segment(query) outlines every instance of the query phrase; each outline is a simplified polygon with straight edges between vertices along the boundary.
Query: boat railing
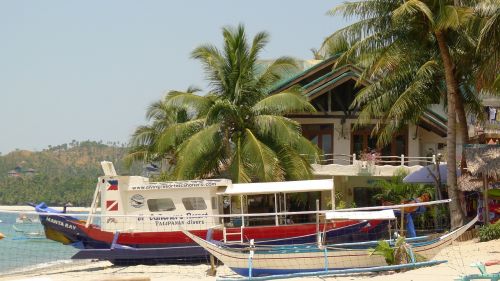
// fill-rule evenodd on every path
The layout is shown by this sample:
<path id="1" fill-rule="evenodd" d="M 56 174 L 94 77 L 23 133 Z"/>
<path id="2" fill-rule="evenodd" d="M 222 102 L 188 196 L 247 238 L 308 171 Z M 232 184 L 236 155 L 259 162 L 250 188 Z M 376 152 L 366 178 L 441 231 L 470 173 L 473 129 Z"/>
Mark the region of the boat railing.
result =
<path id="1" fill-rule="evenodd" d="M 178 229 L 183 225 L 188 226 L 192 229 L 197 229 L 218 224 L 222 221 L 233 222 L 232 224 L 223 224 L 224 230 L 224 239 L 229 241 L 244 240 L 245 227 L 252 226 L 251 221 L 265 221 L 269 223 L 258 224 L 261 226 L 276 226 L 289 225 L 322 223 L 326 221 L 325 215 L 333 210 L 321 210 L 276 212 L 262 213 L 214 214 L 186 214 L 168 215 L 168 213 L 158 214 L 151 214 L 147 216 L 143 214 L 94 214 L 94 217 L 98 218 L 100 222 L 112 223 L 116 226 L 113 231 L 127 232 L 138 227 L 142 227 L 151 231 L 158 229 L 158 225 L 154 222 L 163 222 L 168 221 L 176 223 L 162 224 L 164 229 L 171 229 L 172 231 Z M 383 206 L 342 209 L 334 210 L 339 212 L 360 211 L 369 211 L 393 209 L 397 209 L 401 210 L 408 207 L 423 206 L 448 203 L 452 200 L 443 200 L 419 203 Z M 87 214 L 81 213 L 46 213 L 26 212 L 26 214 L 39 214 L 41 219 L 48 219 L 49 216 L 54 216 L 55 221 L 59 217 L 69 216 L 76 218 L 87 216 Z M 266 220 L 266 217 L 274 217 L 279 219 L 273 220 Z M 307 220 L 300 221 L 295 218 L 307 218 Z M 197 221 L 193 226 L 189 221 Z M 239 224 L 233 223 L 237 221 L 241 222 Z M 236 235 L 240 239 L 234 239 Z M 185 222 L 180 225 L 180 221 Z"/>
<path id="2" fill-rule="evenodd" d="M 385 210 L 392 209 L 396 210 L 403 208 L 444 204 L 451 202 L 451 199 L 444 199 L 442 200 L 438 200 L 426 202 L 392 205 L 365 207 L 338 209 L 330 209 L 306 211 L 295 211 L 277 212 L 257 213 L 219 214 L 190 214 L 186 216 L 187 218 L 208 217 L 222 218 L 253 217 L 273 216 L 278 215 L 284 215 L 317 214 L 325 214 L 332 211 L 340 212 L 363 211 Z M 26 211 L 25 214 L 28 214 L 44 216 L 59 216 L 78 217 L 87 216 L 87 213 L 41 213 L 34 211 Z M 123 217 L 144 218 L 145 214 L 95 214 L 96 217 Z M 18 211 L 1 210 L 4 213 L 18 213 Z M 162 214 L 158 214 L 158 216 L 165 216 Z M 150 217 L 154 217 L 152 214 Z"/>

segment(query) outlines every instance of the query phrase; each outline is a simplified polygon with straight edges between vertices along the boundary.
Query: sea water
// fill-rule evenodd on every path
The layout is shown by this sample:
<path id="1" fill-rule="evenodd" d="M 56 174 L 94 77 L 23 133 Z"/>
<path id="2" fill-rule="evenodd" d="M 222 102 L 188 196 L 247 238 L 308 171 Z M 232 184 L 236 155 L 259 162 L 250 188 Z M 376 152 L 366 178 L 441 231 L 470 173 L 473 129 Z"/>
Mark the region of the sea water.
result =
<path id="1" fill-rule="evenodd" d="M 40 222 L 36 221 L 28 225 L 16 224 L 16 220 L 20 213 L 2 213 L 0 210 L 0 232 L 6 237 L 0 240 L 0 275 L 8 272 L 30 270 L 60 263 L 62 264 L 71 262 L 71 257 L 78 251 L 71 246 L 66 245 L 46 239 L 43 233 L 43 227 Z"/>

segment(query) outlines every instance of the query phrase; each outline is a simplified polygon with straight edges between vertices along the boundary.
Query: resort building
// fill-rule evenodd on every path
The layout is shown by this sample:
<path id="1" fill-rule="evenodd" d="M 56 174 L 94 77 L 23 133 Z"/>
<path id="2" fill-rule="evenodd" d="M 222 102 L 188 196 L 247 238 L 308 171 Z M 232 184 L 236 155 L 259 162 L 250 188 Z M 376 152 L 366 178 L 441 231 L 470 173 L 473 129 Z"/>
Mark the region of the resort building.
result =
<path id="1" fill-rule="evenodd" d="M 357 130 L 354 125 L 358 117 L 358 112 L 350 108 L 355 96 L 364 86 L 369 85 L 370 81 L 360 80 L 361 70 L 353 65 L 346 65 L 334 68 L 337 58 L 331 58 L 315 64 L 285 81 L 275 88 L 276 92 L 282 91 L 294 86 L 300 86 L 318 112 L 303 114 L 295 114 L 288 116 L 301 123 L 304 135 L 322 150 L 323 156 L 319 162 L 313 165 L 315 178 L 334 178 L 335 187 L 343 196 L 343 200 L 349 203 L 353 202 L 358 206 L 376 205 L 372 198 L 373 194 L 378 192 L 373 183 L 377 179 L 392 177 L 396 171 L 402 168 L 412 171 L 434 162 L 437 154 L 445 154 L 446 148 L 446 136 L 447 122 L 442 107 L 438 105 L 433 106 L 414 124 L 410 124 L 393 136 L 390 144 L 384 147 L 376 147 L 376 136 L 371 135 L 373 125 Z"/>
<path id="2" fill-rule="evenodd" d="M 473 143 L 488 144 L 499 144 L 500 140 L 500 97 L 483 97 L 482 101 L 483 107 L 483 118 L 476 120 L 475 118 L 471 118 L 469 126 L 469 136 L 471 136 L 471 140 Z"/>

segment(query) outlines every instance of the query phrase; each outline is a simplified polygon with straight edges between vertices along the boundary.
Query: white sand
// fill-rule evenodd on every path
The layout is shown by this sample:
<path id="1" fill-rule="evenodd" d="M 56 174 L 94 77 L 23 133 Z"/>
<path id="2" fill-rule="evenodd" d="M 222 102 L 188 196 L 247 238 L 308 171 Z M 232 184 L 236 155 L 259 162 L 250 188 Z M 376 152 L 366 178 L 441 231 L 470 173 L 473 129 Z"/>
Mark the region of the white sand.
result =
<path id="1" fill-rule="evenodd" d="M 121 266 L 114 266 L 108 262 L 88 262 L 71 265 L 62 265 L 43 270 L 39 270 L 21 275 L 0 277 L 2 281 L 12 280 L 21 281 L 46 281 L 73 280 L 77 281 L 118 280 L 170 280 L 216 280 L 216 277 L 207 276 L 208 265 L 162 265 L 150 266 L 142 265 L 125 267 Z M 456 243 L 441 252 L 435 259 L 440 260 L 448 260 L 448 263 L 430 267 L 417 269 L 401 273 L 388 272 L 377 274 L 335 277 L 310 277 L 293 279 L 302 281 L 335 280 L 347 281 L 352 280 L 388 281 L 399 280 L 427 281 L 438 280 L 454 280 L 462 274 L 480 273 L 478 270 L 469 266 L 473 262 L 484 261 L 495 259 L 500 259 L 500 240 L 482 243 L 471 241 Z M 218 266 L 217 271 L 217 277 L 238 277 L 224 266 Z M 489 273 L 500 272 L 500 265 L 487 267 Z"/>

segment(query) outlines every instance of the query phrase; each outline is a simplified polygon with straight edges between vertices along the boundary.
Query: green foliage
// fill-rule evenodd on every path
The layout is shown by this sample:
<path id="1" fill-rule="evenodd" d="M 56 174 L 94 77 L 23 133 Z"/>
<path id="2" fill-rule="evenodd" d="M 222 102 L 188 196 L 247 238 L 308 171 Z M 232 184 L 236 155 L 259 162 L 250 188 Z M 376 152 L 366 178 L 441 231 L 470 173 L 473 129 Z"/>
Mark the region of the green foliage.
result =
<path id="1" fill-rule="evenodd" d="M 481 227 L 479 231 L 479 238 L 481 242 L 484 242 L 497 239 L 500 239 L 500 220 L 495 223 L 496 224 L 492 224 L 486 225 Z"/>
<path id="2" fill-rule="evenodd" d="M 345 201 L 341 200 L 337 202 L 336 209 L 343 209 L 356 208 L 357 206 L 355 202 L 348 203 Z M 329 203 L 330 208 L 331 207 L 331 203 Z"/>
<path id="3" fill-rule="evenodd" d="M 394 248 L 392 248 L 388 242 L 384 240 L 380 240 L 382 241 L 379 241 L 377 247 L 372 251 L 371 255 L 374 255 L 372 254 L 383 256 L 385 260 L 388 265 L 392 265 L 396 264 L 395 262 L 395 258 L 394 254 L 395 252 Z"/>
<path id="4" fill-rule="evenodd" d="M 340 55 L 337 64 L 354 63 L 363 69 L 360 80 L 370 80 L 369 86 L 362 88 L 351 107 L 360 109 L 357 126 L 369 124 L 376 120 L 374 131 L 378 136 L 378 145 L 382 146 L 390 142 L 393 134 L 408 124 L 415 123 L 430 105 L 442 102 L 442 97 L 448 86 L 440 81 L 445 81 L 442 53 L 438 45 L 437 34 L 444 34 L 446 48 L 450 52 L 454 74 L 458 87 L 452 90 L 460 95 L 461 101 L 456 104 L 473 114 L 483 115 L 477 95 L 480 90 L 498 94 L 500 76 L 499 51 L 498 44 L 500 37 L 497 26 L 500 20 L 500 6 L 498 1 L 492 0 L 469 2 L 423 0 L 421 1 L 369 0 L 363 1 L 346 2 L 332 9 L 329 13 L 355 19 L 354 23 L 336 31 L 325 40 L 320 51 L 326 57 Z"/>
<path id="5" fill-rule="evenodd" d="M 268 34 L 264 32 L 257 33 L 252 40 L 248 40 L 244 27 L 240 25 L 235 28 L 225 27 L 223 31 L 224 44 L 221 49 L 209 44 L 199 46 L 191 54 L 193 58 L 201 62 L 210 88 L 206 95 L 200 95 L 191 89 L 185 92 L 171 91 L 167 96 L 150 107 L 147 114 L 152 124 L 138 127 L 132 138 L 132 148 L 128 157 L 131 161 L 138 160 L 153 161 L 168 160 L 168 168 L 163 170 L 162 178 L 175 179 L 188 179 L 214 177 L 227 177 L 236 182 L 296 180 L 312 178 L 311 167 L 303 155 L 312 155 L 317 159 L 318 149 L 301 135 L 300 124 L 284 115 L 291 113 L 313 112 L 314 108 L 302 94 L 299 88 L 291 88 L 279 93 L 269 94 L 270 89 L 285 76 L 296 69 L 296 61 L 287 57 L 280 57 L 268 65 L 258 64 L 258 55 L 268 41 Z"/>
<path id="6" fill-rule="evenodd" d="M 102 174 L 100 161 L 112 161 L 118 173 L 125 174 L 130 170 L 125 168 L 122 159 L 126 152 L 125 148 L 115 143 L 106 144 L 90 141 L 79 142 L 73 141 L 73 143 L 54 146 L 40 152 L 22 151 L 15 151 L 0 157 L 0 204 L 7 205 L 24 205 L 28 202 L 45 202 L 51 205 L 62 205 L 69 202 L 76 206 L 89 206 L 91 202 L 96 183 L 96 178 Z M 10 177 L 6 174 L 17 166 L 21 169 L 18 177 Z M 132 172 L 136 174 L 141 172 L 140 167 L 134 166 Z M 35 174 L 27 173 L 28 169 L 35 169 Z"/>
<path id="7" fill-rule="evenodd" d="M 403 180 L 408 173 L 405 169 L 400 169 L 395 172 L 393 177 L 389 180 L 378 180 L 373 185 L 382 189 L 381 193 L 374 197 L 382 202 L 390 202 L 395 204 L 418 197 L 425 193 L 429 194 L 433 199 L 435 191 L 435 187 L 429 185 L 404 183 Z"/>
<path id="8" fill-rule="evenodd" d="M 387 241 L 383 240 L 379 241 L 377 247 L 371 252 L 371 256 L 372 254 L 379 255 L 383 256 L 387 264 L 390 265 L 406 264 L 412 262 L 412 253 L 411 246 L 405 240 L 405 236 L 401 236 L 396 239 L 394 247 L 392 247 Z M 414 258 L 419 262 L 425 260 L 425 258 L 415 253 L 413 253 Z"/>

